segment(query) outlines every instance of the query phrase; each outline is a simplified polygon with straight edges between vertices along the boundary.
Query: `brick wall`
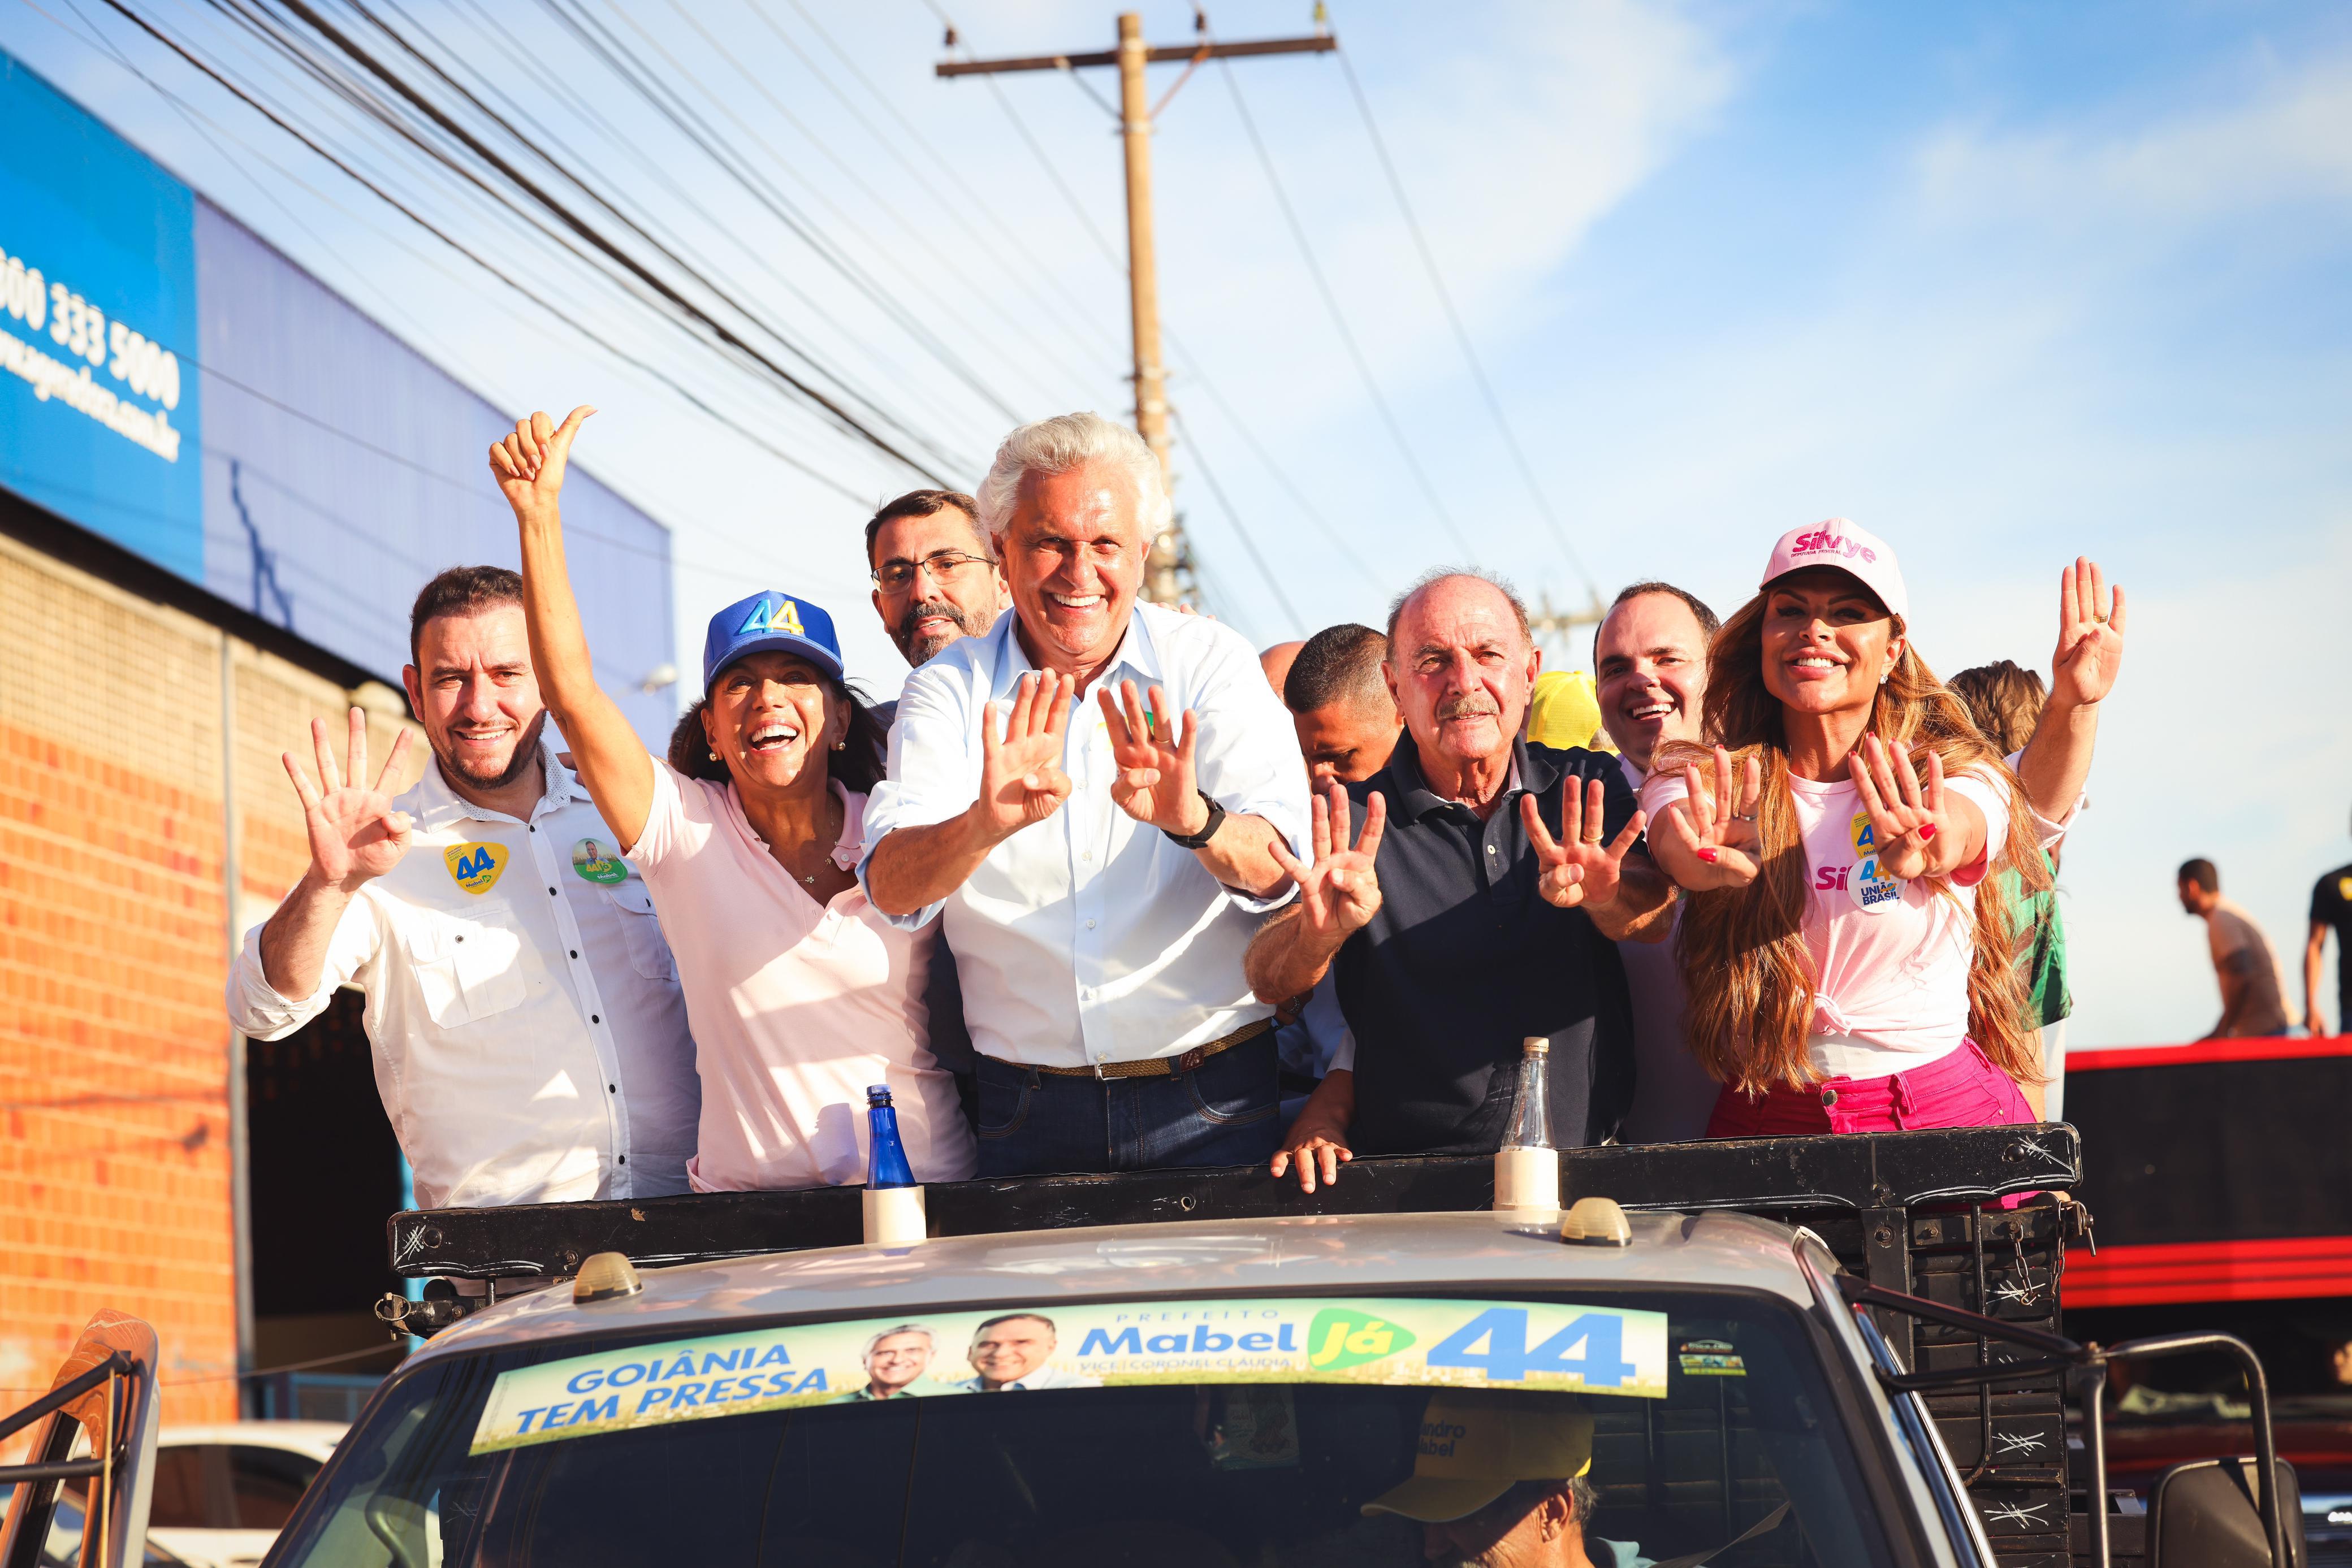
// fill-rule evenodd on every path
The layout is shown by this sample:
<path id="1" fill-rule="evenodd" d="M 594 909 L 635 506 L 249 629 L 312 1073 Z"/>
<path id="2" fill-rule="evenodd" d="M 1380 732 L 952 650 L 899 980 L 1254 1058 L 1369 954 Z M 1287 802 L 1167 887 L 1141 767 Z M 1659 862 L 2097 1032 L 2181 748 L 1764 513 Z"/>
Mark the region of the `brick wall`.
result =
<path id="1" fill-rule="evenodd" d="M 228 1091 L 234 1045 L 220 1005 L 231 940 L 223 763 L 224 668 L 234 684 L 232 753 L 240 822 L 240 921 L 258 918 L 307 863 L 299 810 L 278 758 L 284 748 L 308 758 L 307 721 L 326 716 L 340 737 L 348 692 L 185 613 L 146 602 L 13 541 L 0 538 L 0 1389 L 40 1389 L 84 1322 L 102 1306 L 144 1317 L 160 1333 L 166 1422 L 232 1418 L 236 1412 L 236 1315 Z M 372 723 L 374 756 L 387 755 L 394 722 Z"/>

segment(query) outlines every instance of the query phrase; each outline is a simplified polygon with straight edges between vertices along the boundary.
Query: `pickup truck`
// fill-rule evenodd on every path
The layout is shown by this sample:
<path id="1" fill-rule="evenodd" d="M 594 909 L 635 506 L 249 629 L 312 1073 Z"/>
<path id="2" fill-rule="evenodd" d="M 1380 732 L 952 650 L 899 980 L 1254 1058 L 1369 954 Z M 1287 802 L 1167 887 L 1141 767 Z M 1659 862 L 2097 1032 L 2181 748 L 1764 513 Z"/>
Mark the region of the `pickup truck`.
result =
<path id="1" fill-rule="evenodd" d="M 478 1297 L 439 1284 L 383 1303 L 388 1323 L 433 1337 L 383 1384 L 278 1537 L 269 1568 L 644 1563 L 861 1568 L 1275 1568 L 1507 1561 L 1429 1497 L 1513 1508 L 1497 1475 L 1563 1489 L 1576 1541 L 1547 1542 L 1553 1568 L 1783 1564 L 2300 1566 L 2295 1479 L 2272 1454 L 2262 1368 L 2245 1354 L 2252 1450 L 2175 1466 L 2139 1505 L 2105 1489 L 2100 1389 L 2109 1360 L 2231 1346 L 2203 1334 L 2101 1349 L 2063 1337 L 2058 1307 L 2067 1242 L 2086 1236 L 2074 1131 L 2049 1125 L 1565 1152 L 1562 1213 L 1495 1212 L 1488 1159 L 1363 1159 L 1312 1197 L 1252 1171 L 1179 1171 L 932 1186 L 926 1241 L 895 1249 L 863 1245 L 856 1188 L 395 1215 L 388 1227 L 394 1269 L 416 1278 L 482 1281 Z M 0 1541 L 0 1568 L 20 1568 L 40 1500 L 27 1476 Z"/>

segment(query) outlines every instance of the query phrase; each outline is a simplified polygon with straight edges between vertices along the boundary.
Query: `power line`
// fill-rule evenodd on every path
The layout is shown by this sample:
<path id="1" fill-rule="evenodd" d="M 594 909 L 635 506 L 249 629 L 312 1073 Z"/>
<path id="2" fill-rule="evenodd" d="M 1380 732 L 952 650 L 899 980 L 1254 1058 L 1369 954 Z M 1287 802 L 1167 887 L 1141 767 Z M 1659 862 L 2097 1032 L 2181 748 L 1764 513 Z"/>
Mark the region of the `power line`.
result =
<path id="1" fill-rule="evenodd" d="M 541 8 L 602 60 L 608 68 L 807 246 L 822 260 L 937 358 L 945 368 L 984 401 L 1010 416 L 1009 406 L 941 341 L 886 292 L 835 249 L 785 196 L 725 152 L 724 143 L 694 110 L 656 78 L 633 67 L 625 50 L 583 10 L 577 17 L 559 0 L 539 0 Z M 949 478 L 893 451 L 908 465 L 940 485 L 950 485 Z M 304 0 L 279 0 L 280 4 L 304 9 Z M 946 458 L 948 467 L 971 466 L 952 457 Z"/>
<path id="2" fill-rule="evenodd" d="M 1574 549 L 1568 533 L 1536 474 L 1483 364 L 1441 273 L 1436 258 L 1412 205 L 1366 95 L 1345 48 L 1335 50 L 1367 131 L 1428 277 L 1497 430 L 1505 443 L 1536 507 L 1570 564 L 1597 599 L 1597 586 Z"/>
<path id="3" fill-rule="evenodd" d="M 1309 632 L 1307 622 L 1291 600 L 1279 575 L 1268 565 L 1241 517 L 1219 483 L 1202 449 L 1193 441 L 1180 412 L 1171 405 L 1171 417 L 1180 435 L 1183 438 L 1200 466 L 1202 477 L 1246 552 L 1258 570 L 1260 581 L 1269 590 L 1292 624 L 1304 635 Z"/>
<path id="4" fill-rule="evenodd" d="M 1218 61 L 1238 114 L 1286 222 L 1339 335 L 1355 366 L 1367 395 L 1393 440 L 1398 453 L 1429 505 L 1472 563 L 1477 553 L 1445 504 L 1412 446 L 1402 425 L 1382 392 L 1319 263 L 1304 227 L 1288 197 L 1250 111 L 1229 61 Z"/>
<path id="5" fill-rule="evenodd" d="M 735 350 L 744 354 L 871 444 L 917 472 L 943 484 L 946 478 L 853 415 L 835 400 L 772 360 L 631 256 L 464 127 L 302 0 L 277 0 L 289 12 L 553 216 L 586 244 L 659 293 L 667 302 Z M 530 141 L 395 34 L 376 22 L 356 0 L 353 7 L 439 76 L 543 163 L 555 164 Z M 660 244 L 573 175 L 570 182 L 658 248 Z M 673 255 L 669 258 L 706 287 L 718 291 L 688 263 Z M 729 298 L 730 307 L 742 312 L 743 308 Z M 777 337 L 772 326 L 765 333 Z"/>
<path id="6" fill-rule="evenodd" d="M 967 225 L 977 215 L 1028 263 L 1027 268 L 1016 267 L 983 238 L 982 247 L 1005 276 L 1045 309 L 1046 317 L 1082 354 L 1108 355 L 1115 361 L 1119 348 L 1113 339 L 1081 341 L 1075 322 L 1088 319 L 1068 308 L 1057 308 L 1035 286 L 1051 269 L 1015 229 L 955 170 L 893 99 L 885 94 L 800 0 L 791 0 L 793 9 L 849 73 L 919 146 L 930 162 L 952 183 L 961 189 L 965 201 L 960 205 L 934 187 L 896 145 L 885 137 L 817 64 L 767 13 L 758 0 L 744 0 L 750 10 L 809 70 L 875 140 L 940 205 L 943 212 Z M 1076 307 L 1076 302 L 1065 292 L 1058 303 L 1063 307 Z M 982 235 L 976 225 L 970 230 L 976 239 Z"/>
<path id="7" fill-rule="evenodd" d="M 123 0 L 105 0 L 110 6 L 307 148 L 501 283 L 617 359 L 650 375 L 701 412 L 791 466 L 853 501 L 864 503 L 861 493 L 834 478 L 745 426 L 656 367 L 628 352 L 504 271 L 256 98 L 228 77 L 131 11 Z"/>
<path id="8" fill-rule="evenodd" d="M 671 9 L 741 77 L 775 113 L 802 136 L 937 265 L 932 269 L 907 266 L 813 185 L 812 193 L 876 254 L 892 264 L 908 281 L 942 308 L 952 308 L 931 287 L 930 277 L 961 278 L 962 267 L 940 249 L 930 230 L 912 221 L 803 121 L 734 53 L 728 50 L 679 0 L 668 0 Z M 971 298 L 1007 328 L 1026 340 L 1024 350 L 1049 356 L 1054 368 L 1073 382 L 1083 385 L 1090 377 L 1035 340 L 1037 335 L 1013 318 L 991 293 L 972 289 Z M 723 99 L 705 87 L 649 35 L 645 35 L 652 45 L 751 136 L 782 169 L 792 169 L 793 162 L 751 130 Z M 983 345 L 1008 368 L 1024 369 L 1024 354 L 1009 354 L 1001 342 L 991 340 Z M 644 26 L 622 11 L 622 18 L 643 36 Z"/>

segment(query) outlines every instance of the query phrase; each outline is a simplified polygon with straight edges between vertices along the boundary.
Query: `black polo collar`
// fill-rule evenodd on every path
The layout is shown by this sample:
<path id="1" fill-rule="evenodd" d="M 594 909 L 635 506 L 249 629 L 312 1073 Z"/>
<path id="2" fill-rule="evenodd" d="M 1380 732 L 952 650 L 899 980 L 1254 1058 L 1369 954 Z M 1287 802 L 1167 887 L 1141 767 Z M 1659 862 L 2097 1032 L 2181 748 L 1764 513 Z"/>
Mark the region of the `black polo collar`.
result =
<path id="1" fill-rule="evenodd" d="M 1403 814 L 1418 820 L 1443 810 L 1469 810 L 1465 803 L 1437 796 L 1428 785 L 1419 760 L 1417 743 L 1408 729 L 1401 735 L 1389 763 L 1374 779 L 1392 800 L 1398 802 Z M 1513 740 L 1513 761 L 1522 791 L 1542 796 L 1557 785 L 1561 774 L 1558 753 L 1540 747 L 1529 747 L 1522 735 Z"/>

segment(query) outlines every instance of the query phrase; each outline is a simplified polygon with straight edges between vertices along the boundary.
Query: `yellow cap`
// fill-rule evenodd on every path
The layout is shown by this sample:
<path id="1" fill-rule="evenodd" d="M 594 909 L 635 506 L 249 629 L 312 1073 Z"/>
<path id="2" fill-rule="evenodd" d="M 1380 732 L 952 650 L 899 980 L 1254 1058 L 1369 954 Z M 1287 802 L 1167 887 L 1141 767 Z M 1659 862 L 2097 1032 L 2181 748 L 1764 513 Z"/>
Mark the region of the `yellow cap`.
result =
<path id="1" fill-rule="evenodd" d="M 1584 1408 L 1539 1395 L 1446 1390 L 1433 1395 L 1423 1416 L 1412 1477 L 1362 1507 L 1365 1516 L 1385 1511 L 1432 1524 L 1459 1520 L 1491 1504 L 1519 1481 L 1568 1479 L 1586 1474 L 1591 1466 L 1593 1420 Z"/>
<path id="2" fill-rule="evenodd" d="M 1584 671 L 1548 671 L 1538 674 L 1532 686 L 1527 720 L 1527 737 L 1529 743 L 1559 749 L 1580 747 L 1614 751 L 1614 747 L 1603 728 L 1593 675 Z"/>

